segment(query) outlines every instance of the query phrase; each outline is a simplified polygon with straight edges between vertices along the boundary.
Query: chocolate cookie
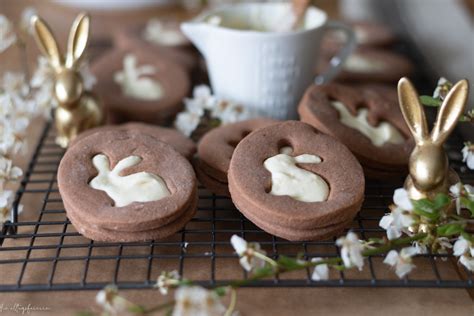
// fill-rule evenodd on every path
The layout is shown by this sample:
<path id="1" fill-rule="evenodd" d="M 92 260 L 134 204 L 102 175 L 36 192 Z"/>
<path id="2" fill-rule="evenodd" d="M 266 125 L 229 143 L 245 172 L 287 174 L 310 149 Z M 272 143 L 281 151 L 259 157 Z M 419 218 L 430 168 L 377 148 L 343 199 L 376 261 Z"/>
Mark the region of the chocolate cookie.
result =
<path id="1" fill-rule="evenodd" d="M 173 61 L 173 62 L 182 66 L 189 72 L 191 72 L 197 68 L 199 59 L 190 42 L 186 40 L 181 44 L 173 45 L 157 44 L 146 39 L 144 35 L 144 25 L 140 25 L 140 26 L 132 28 L 120 30 L 114 33 L 114 41 L 117 47 L 125 50 L 148 51 L 158 58 L 162 58 Z"/>
<path id="2" fill-rule="evenodd" d="M 359 46 L 376 46 L 381 47 L 388 46 L 392 44 L 396 41 L 396 37 L 394 33 L 391 29 L 384 25 L 379 23 L 367 21 L 354 21 L 349 23 L 352 27 L 355 33 L 357 42 Z"/>
<path id="3" fill-rule="evenodd" d="M 414 71 L 414 67 L 411 61 L 405 57 L 396 53 L 384 50 L 364 48 L 360 48 L 353 53 L 346 61 L 342 68 L 341 72 L 336 76 L 336 80 L 341 81 L 354 83 L 367 82 L 381 82 L 392 83 L 396 82 L 402 77 L 411 75 Z M 332 48 L 329 48 L 323 55 L 317 69 L 317 73 L 321 73 L 326 68 L 330 58 L 333 56 Z"/>
<path id="4" fill-rule="evenodd" d="M 199 159 L 195 164 L 196 173 L 201 183 L 214 193 L 229 196 L 227 185 L 227 175 L 232 155 L 235 148 L 240 141 L 254 130 L 276 123 L 277 121 L 270 119 L 260 118 L 258 119 L 248 120 L 222 126 L 212 130 L 201 139 L 198 145 L 198 155 Z"/>
<path id="5" fill-rule="evenodd" d="M 229 188 L 233 202 L 241 212 L 255 224 L 266 231 L 280 237 L 292 240 L 311 240 L 322 239 L 339 234 L 350 222 L 361 207 L 364 197 L 364 189 L 365 183 L 362 169 L 357 160 L 344 145 L 332 137 L 319 132 L 307 124 L 295 121 L 288 121 L 261 128 L 251 133 L 238 144 L 233 154 L 229 170 Z"/>
<path id="6" fill-rule="evenodd" d="M 197 199 L 197 188 L 195 176 L 190 163 L 169 145 L 159 141 L 154 137 L 143 133 L 135 129 L 121 130 L 115 129 L 92 134 L 77 141 L 66 153 L 61 161 L 58 172 L 58 185 L 68 216 L 78 231 L 89 232 L 88 236 L 102 240 L 142 240 L 149 237 L 155 238 L 171 234 L 180 229 L 194 213 Z"/>
<path id="7" fill-rule="evenodd" d="M 322 86 L 311 86 L 306 92 L 298 108 L 301 120 L 310 124 L 319 130 L 335 137 L 345 144 L 356 156 L 364 167 L 370 168 L 372 172 L 380 169 L 380 171 L 398 173 L 406 171 L 409 157 L 414 145 L 412 138 L 397 104 L 389 101 L 389 98 L 380 96 L 375 90 L 371 89 L 350 87 L 339 84 L 330 84 Z"/>
<path id="8" fill-rule="evenodd" d="M 103 100 L 107 115 L 110 123 L 115 124 L 131 121 L 139 121 L 156 124 L 166 124 L 182 109 L 182 101 L 190 89 L 190 79 L 183 67 L 167 59 L 154 55 L 151 51 L 137 49 L 128 51 L 114 50 L 106 53 L 91 65 L 91 70 L 97 79 L 96 91 Z M 138 84 L 145 89 L 150 89 L 150 84 L 155 88 L 152 95 L 147 95 L 137 90 L 133 94 L 127 93 L 123 86 L 116 82 L 124 68 L 124 58 L 132 56 L 136 61 L 136 67 L 141 67 L 140 71 L 144 75 L 134 79 L 124 78 L 125 82 L 137 89 Z M 150 73 L 149 66 L 154 67 Z M 134 75 L 138 76 L 138 71 Z"/>
<path id="9" fill-rule="evenodd" d="M 161 141 L 170 145 L 182 155 L 190 161 L 196 151 L 196 146 L 194 142 L 175 129 L 168 128 L 136 122 L 132 122 L 127 124 L 117 125 L 110 125 L 87 130 L 79 135 L 70 143 L 70 147 L 74 146 L 77 142 L 86 137 L 95 133 L 102 133 L 106 131 L 123 130 L 135 130 L 140 132 L 141 134 L 145 134 L 153 137 L 160 141 Z"/>

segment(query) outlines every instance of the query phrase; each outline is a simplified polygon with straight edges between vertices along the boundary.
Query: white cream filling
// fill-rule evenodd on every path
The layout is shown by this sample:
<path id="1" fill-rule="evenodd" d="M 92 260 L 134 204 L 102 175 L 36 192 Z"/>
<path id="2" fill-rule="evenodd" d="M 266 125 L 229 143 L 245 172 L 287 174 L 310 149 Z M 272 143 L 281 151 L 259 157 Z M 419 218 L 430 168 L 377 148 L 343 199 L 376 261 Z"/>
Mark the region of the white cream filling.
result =
<path id="1" fill-rule="evenodd" d="M 124 169 L 137 165 L 142 159 L 137 156 L 132 156 L 122 159 L 111 171 L 108 157 L 102 154 L 97 154 L 92 160 L 94 167 L 98 170 L 98 175 L 91 180 L 89 184 L 92 188 L 106 192 L 108 196 L 112 199 L 117 207 L 121 207 L 126 206 L 134 202 L 145 202 L 156 201 L 171 195 L 164 181 L 160 176 L 146 172 L 141 172 L 125 176 L 119 176 Z"/>
<path id="2" fill-rule="evenodd" d="M 154 44 L 161 45 L 170 46 L 174 46 L 181 45 L 187 43 L 187 39 L 184 35 L 179 29 L 179 26 L 172 25 L 168 25 L 157 19 L 152 19 L 148 21 L 148 22 L 144 30 L 143 35 L 144 39 Z"/>
<path id="3" fill-rule="evenodd" d="M 374 146 L 382 146 L 386 143 L 400 144 L 404 142 L 405 140 L 402 134 L 391 124 L 387 122 L 382 122 L 377 126 L 375 127 L 369 124 L 368 119 L 368 109 L 366 108 L 359 109 L 356 116 L 353 116 L 342 102 L 336 101 L 332 101 L 331 104 L 338 112 L 341 123 L 357 130 L 370 139 Z"/>
<path id="4" fill-rule="evenodd" d="M 156 74 L 156 69 L 151 65 L 147 65 L 137 66 L 137 59 L 135 55 L 131 54 L 127 54 L 123 60 L 123 70 L 119 71 L 114 74 L 114 81 L 121 86 L 122 91 L 125 95 L 133 98 L 151 101 L 161 99 L 164 94 L 163 89 L 160 83 L 152 78 L 143 76 L 150 76 Z"/>
<path id="5" fill-rule="evenodd" d="M 325 180 L 318 175 L 306 170 L 300 168 L 295 164 L 312 163 L 321 163 L 321 158 L 315 155 L 304 154 L 296 157 L 289 156 L 288 154 L 279 154 L 265 160 L 264 167 L 271 173 L 272 185 L 270 194 L 278 196 L 289 196 L 296 200 L 304 202 L 319 202 L 327 200 L 329 193 L 329 187 Z"/>
<path id="6" fill-rule="evenodd" d="M 349 56 L 343 65 L 343 69 L 347 71 L 359 73 L 368 73 L 383 72 L 386 68 L 385 63 L 378 60 L 370 59 L 366 57 L 356 54 L 352 54 L 354 55 Z"/>

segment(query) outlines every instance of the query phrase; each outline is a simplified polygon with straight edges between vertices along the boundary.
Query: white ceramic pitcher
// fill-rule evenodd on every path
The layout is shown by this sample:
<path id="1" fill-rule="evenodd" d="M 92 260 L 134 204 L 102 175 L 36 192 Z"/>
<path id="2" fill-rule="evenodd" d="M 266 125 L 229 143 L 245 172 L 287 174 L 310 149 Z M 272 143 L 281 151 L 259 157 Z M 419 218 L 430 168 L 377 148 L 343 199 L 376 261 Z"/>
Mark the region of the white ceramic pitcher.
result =
<path id="1" fill-rule="evenodd" d="M 332 79 L 355 46 L 355 38 L 351 29 L 340 23 L 329 21 L 325 12 L 314 7 L 308 9 L 303 21 L 303 27 L 295 31 L 276 32 L 280 25 L 288 20 L 288 15 L 291 10 L 291 3 L 240 3 L 217 8 L 181 25 L 182 31 L 196 46 L 205 57 L 209 73 L 212 89 L 217 96 L 243 104 L 261 115 L 281 119 L 292 119 L 297 117 L 296 107 L 306 88 L 313 82 L 322 83 Z M 346 44 L 331 61 L 327 72 L 315 78 L 314 73 L 319 56 L 321 43 L 325 30 L 342 30 L 347 36 Z M 222 20 L 221 27 L 208 23 L 212 18 Z"/>

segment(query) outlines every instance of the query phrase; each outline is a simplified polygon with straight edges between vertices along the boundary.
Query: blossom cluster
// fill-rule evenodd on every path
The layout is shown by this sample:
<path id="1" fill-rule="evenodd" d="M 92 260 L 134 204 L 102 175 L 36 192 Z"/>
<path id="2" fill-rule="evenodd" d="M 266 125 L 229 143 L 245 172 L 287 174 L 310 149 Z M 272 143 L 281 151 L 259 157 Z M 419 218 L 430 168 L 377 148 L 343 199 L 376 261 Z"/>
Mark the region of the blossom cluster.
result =
<path id="1" fill-rule="evenodd" d="M 256 115 L 242 105 L 218 98 L 211 93 L 211 89 L 205 85 L 199 85 L 194 88 L 192 98 L 187 98 L 184 100 L 185 110 L 177 115 L 175 122 L 175 127 L 185 135 L 190 137 L 199 126 L 210 120 L 217 120 L 218 124 L 224 124 L 233 123 L 251 118 Z"/>

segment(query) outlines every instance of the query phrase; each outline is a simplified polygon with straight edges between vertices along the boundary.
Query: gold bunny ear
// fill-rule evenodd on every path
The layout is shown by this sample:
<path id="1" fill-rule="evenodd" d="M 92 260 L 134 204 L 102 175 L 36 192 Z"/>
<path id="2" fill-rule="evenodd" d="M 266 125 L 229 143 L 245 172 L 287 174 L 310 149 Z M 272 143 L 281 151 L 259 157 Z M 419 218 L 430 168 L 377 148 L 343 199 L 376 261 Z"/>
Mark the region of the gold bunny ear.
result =
<path id="1" fill-rule="evenodd" d="M 86 48 L 88 41 L 89 33 L 90 19 L 88 15 L 84 13 L 78 15 L 73 24 L 69 35 L 67 51 L 66 63 L 66 67 L 73 68 L 82 56 Z"/>
<path id="2" fill-rule="evenodd" d="M 428 130 L 427 123 L 423 106 L 420 104 L 419 97 L 415 89 L 410 81 L 405 77 L 400 79 L 398 86 L 398 94 L 400 105 L 401 110 L 405 120 L 410 130 L 414 137 L 416 142 L 422 142 L 428 138 Z"/>
<path id="3" fill-rule="evenodd" d="M 33 16 L 31 20 L 33 27 L 34 32 L 34 36 L 40 50 L 48 59 L 53 68 L 59 68 L 62 64 L 62 58 L 56 41 L 54 37 L 52 32 L 44 20 L 37 16 Z"/>
<path id="4" fill-rule="evenodd" d="M 455 84 L 449 92 L 439 110 L 434 128 L 431 134 L 432 141 L 437 144 L 442 144 L 447 138 L 455 127 L 458 121 L 460 116 L 464 111 L 466 106 L 468 95 L 469 86 L 468 85 L 468 81 L 464 79 Z"/>

